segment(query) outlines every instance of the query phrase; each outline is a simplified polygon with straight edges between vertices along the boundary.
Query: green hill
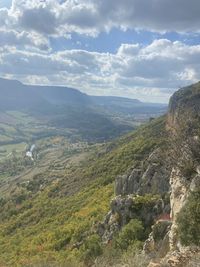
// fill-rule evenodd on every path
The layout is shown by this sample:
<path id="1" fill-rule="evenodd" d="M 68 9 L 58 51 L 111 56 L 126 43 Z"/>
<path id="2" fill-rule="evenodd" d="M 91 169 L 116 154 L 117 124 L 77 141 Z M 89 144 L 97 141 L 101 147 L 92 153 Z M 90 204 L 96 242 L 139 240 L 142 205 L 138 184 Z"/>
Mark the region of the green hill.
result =
<path id="1" fill-rule="evenodd" d="M 25 159 L 13 156 L 13 160 L 8 162 L 3 168 L 9 174 L 10 168 L 20 174 L 5 178 L 2 172 L 0 192 L 2 196 L 0 200 L 0 266 L 39 267 L 62 267 L 114 266 L 119 262 L 126 263 L 130 253 L 134 254 L 144 246 L 145 253 L 156 261 L 164 257 L 165 263 L 174 260 L 168 246 L 174 245 L 173 253 L 184 256 L 184 252 L 177 249 L 177 245 L 199 245 L 199 214 L 198 210 L 200 166 L 199 161 L 200 142 L 199 131 L 199 94 L 199 83 L 180 90 L 171 97 L 168 114 L 150 122 L 130 133 L 109 143 L 99 144 L 71 143 L 59 136 L 40 140 L 36 159 L 31 163 L 22 161 Z M 143 256 L 138 262 L 127 266 L 147 266 L 148 259 Z M 131 262 L 135 259 L 133 254 Z M 192 251 L 195 255 L 196 250 Z"/>
<path id="2" fill-rule="evenodd" d="M 17 187 L 9 197 L 0 199 L 0 262 L 2 266 L 30 266 L 43 263 L 50 267 L 50 263 L 65 264 L 64 266 L 71 266 L 73 262 L 76 266 L 90 257 L 90 251 L 93 256 L 101 254 L 102 246 L 97 237 L 92 230 L 96 222 L 101 221 L 109 209 L 109 204 L 111 199 L 114 194 L 113 187 L 113 182 L 116 176 L 125 173 L 131 168 L 138 165 L 143 160 L 157 147 L 166 146 L 165 117 L 161 117 L 142 127 L 136 131 L 106 145 L 101 146 L 90 151 L 89 156 L 74 167 L 73 164 L 63 172 L 60 179 L 53 179 L 44 189 L 37 184 L 37 182 L 47 177 L 48 173 L 39 174 L 41 179 L 34 182 L 28 184 L 18 183 Z"/>

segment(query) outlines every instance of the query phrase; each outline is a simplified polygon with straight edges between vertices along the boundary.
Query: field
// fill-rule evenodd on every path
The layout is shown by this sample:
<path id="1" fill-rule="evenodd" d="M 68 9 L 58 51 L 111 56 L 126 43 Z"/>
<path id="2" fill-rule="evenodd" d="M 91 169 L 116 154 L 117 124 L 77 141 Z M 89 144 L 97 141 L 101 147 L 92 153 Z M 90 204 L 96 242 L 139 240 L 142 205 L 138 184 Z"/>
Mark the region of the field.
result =
<path id="1" fill-rule="evenodd" d="M 39 177 L 45 173 L 47 178 L 44 178 L 41 186 L 45 186 L 53 180 L 56 180 L 63 176 L 66 169 L 73 164 L 74 167 L 86 158 L 90 151 L 101 145 L 93 143 L 90 144 L 86 141 L 74 138 L 71 133 L 71 129 L 65 128 L 61 129 L 51 126 L 49 126 L 47 121 L 38 118 L 22 112 L 0 112 L 0 181 L 0 190 L 1 196 L 5 195 L 9 195 L 11 191 L 17 190 L 18 183 L 26 185 L 33 180 L 37 183 L 42 179 Z M 34 144 L 33 158 L 27 157 L 26 154 Z"/>

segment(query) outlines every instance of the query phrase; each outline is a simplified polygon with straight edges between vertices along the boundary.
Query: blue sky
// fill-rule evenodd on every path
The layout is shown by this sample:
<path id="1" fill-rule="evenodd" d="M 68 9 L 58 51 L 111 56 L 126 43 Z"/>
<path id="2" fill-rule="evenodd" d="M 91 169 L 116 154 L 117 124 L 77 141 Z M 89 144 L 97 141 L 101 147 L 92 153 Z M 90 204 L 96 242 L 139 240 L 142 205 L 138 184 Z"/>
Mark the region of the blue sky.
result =
<path id="1" fill-rule="evenodd" d="M 129 29 L 125 31 L 116 28 L 108 32 L 103 32 L 94 38 L 89 36 L 81 35 L 74 33 L 71 34 L 71 39 L 67 39 L 62 37 L 58 38 L 51 38 L 51 47 L 56 51 L 68 49 L 85 49 L 89 51 L 116 53 L 121 44 L 128 43 L 128 44 L 135 43 L 139 43 L 143 45 L 148 45 L 152 43 L 156 39 L 167 39 L 173 41 L 177 41 L 177 40 L 189 45 L 198 45 L 200 42 L 200 34 L 186 34 L 173 32 L 161 33 L 152 32 L 143 30 L 137 31 L 133 29 Z"/>
<path id="2" fill-rule="evenodd" d="M 6 7 L 9 8 L 11 6 L 12 2 L 12 0 L 0 0 L 0 8 Z"/>
<path id="3" fill-rule="evenodd" d="M 11 79 L 16 79 L 29 84 L 40 84 L 57 85 L 73 87 L 92 95 L 112 95 L 129 97 L 151 102 L 167 102 L 172 93 L 180 87 L 196 82 L 200 79 L 200 18 L 199 14 L 200 8 L 200 1 L 196 0 L 122 0 L 99 0 L 95 1 L 89 0 L 68 0 L 64 1 L 52 0 L 12 0 L 0 0 L 0 76 Z"/>

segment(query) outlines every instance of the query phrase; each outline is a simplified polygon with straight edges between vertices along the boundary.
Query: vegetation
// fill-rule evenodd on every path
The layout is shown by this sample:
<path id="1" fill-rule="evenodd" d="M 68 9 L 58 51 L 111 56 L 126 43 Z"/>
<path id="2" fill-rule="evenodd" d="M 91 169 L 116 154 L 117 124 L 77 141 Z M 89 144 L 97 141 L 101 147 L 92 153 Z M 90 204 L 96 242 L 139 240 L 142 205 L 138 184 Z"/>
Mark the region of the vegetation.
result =
<path id="1" fill-rule="evenodd" d="M 193 160 L 185 160 L 184 165 L 181 169 L 181 171 L 184 177 L 188 178 L 186 179 L 191 179 L 191 178 L 195 173 L 196 175 L 196 168 L 195 164 Z"/>
<path id="2" fill-rule="evenodd" d="M 9 175 L 11 176 L 20 174 L 22 171 L 33 165 L 33 161 L 29 158 L 24 156 L 16 156 L 16 154 L 17 153 L 13 152 L 10 158 L 7 159 L 2 162 L 0 166 L 0 175 Z"/>
<path id="3" fill-rule="evenodd" d="M 111 248 L 106 248 L 106 250 L 101 257 L 98 257 L 95 262 L 94 267 L 125 267 L 123 266 L 130 267 L 147 267 L 150 261 L 149 257 L 146 255 L 142 254 L 140 250 L 138 250 L 134 247 L 130 246 L 128 250 L 126 252 L 122 253 L 119 251 L 115 249 L 116 250 L 109 249 Z"/>
<path id="4" fill-rule="evenodd" d="M 65 170 L 57 170 L 56 175 L 61 178 L 51 180 L 52 174 L 52 170 L 50 169 L 39 175 L 40 179 L 48 179 L 47 185 L 42 188 L 37 184 L 29 183 L 29 185 L 19 183 L 17 189 L 12 193 L 10 197 L 3 198 L 0 203 L 0 265 L 7 266 L 37 266 L 41 263 L 50 266 L 54 264 L 59 264 L 65 266 L 81 266 L 81 264 L 89 265 L 94 261 L 94 257 L 104 253 L 104 248 L 94 230 L 96 222 L 101 221 L 109 209 L 110 200 L 113 195 L 113 182 L 116 176 L 125 172 L 133 166 L 137 166 L 141 159 L 145 159 L 152 150 L 159 146 L 165 146 L 165 135 L 164 124 L 165 118 L 163 117 L 153 121 L 148 125 L 142 127 L 135 132 L 109 144 L 92 150 L 90 156 L 76 164 L 69 165 Z M 140 222 L 133 221 L 116 240 L 120 250 L 128 250 L 123 243 L 130 231 L 131 233 L 131 239 L 129 244 L 138 247 L 137 239 L 142 240 L 141 233 L 142 227 Z"/>
<path id="5" fill-rule="evenodd" d="M 199 232 L 200 226 L 200 190 L 196 190 L 198 191 L 191 192 L 191 193 L 186 203 L 179 214 L 178 215 L 177 221 L 178 225 L 178 233 L 182 244 L 187 245 L 195 245 L 199 246 L 200 244 L 200 230 Z"/>
<path id="6" fill-rule="evenodd" d="M 142 242 L 139 241 L 142 241 L 144 238 L 144 228 L 141 221 L 140 221 L 136 219 L 132 219 L 128 224 L 124 226 L 122 230 L 114 240 L 115 246 L 123 250 L 127 250 L 130 245 L 135 245 L 137 248 L 137 245 L 140 249 L 141 247 Z"/>
<path id="7" fill-rule="evenodd" d="M 174 111 L 181 114 L 176 122 L 177 137 L 174 131 L 174 137 L 170 140 L 173 148 L 169 146 L 168 137 L 165 127 L 166 116 L 151 120 L 149 124 L 141 127 L 137 130 L 107 144 L 103 141 L 119 135 L 131 127 L 122 127 L 121 117 L 117 119 L 114 114 L 107 116 L 108 111 L 101 113 L 103 108 L 96 109 L 92 106 L 77 105 L 73 106 L 63 104 L 63 99 L 54 99 L 54 92 L 47 96 L 52 101 L 32 103 L 32 99 L 28 97 L 35 108 L 18 112 L 1 110 L 0 131 L 0 197 L 0 266 L 7 267 L 44 267 L 70 266 L 68 267 L 115 266 L 148 266 L 149 259 L 141 256 L 139 252 L 153 222 L 153 217 L 145 216 L 149 208 L 154 208 L 159 196 L 155 195 L 147 195 L 134 197 L 134 202 L 130 209 L 134 216 L 132 220 L 127 216 L 128 224 L 121 229 L 108 244 L 103 244 L 96 231 L 99 222 L 103 220 L 109 209 L 110 200 L 114 195 L 113 184 L 116 176 L 131 172 L 133 168 L 145 170 L 151 160 L 149 154 L 157 148 L 163 151 L 163 158 L 167 154 L 173 162 L 177 163 L 186 179 L 186 184 L 196 173 L 196 168 L 199 162 L 199 117 L 195 109 L 199 110 L 199 83 L 186 90 L 181 90 L 172 98 L 169 114 L 173 122 Z M 200 190 L 191 193 L 185 205 L 178 216 L 178 234 L 183 245 L 200 245 L 200 237 L 199 233 L 200 225 Z M 154 239 L 159 242 L 163 237 L 170 222 L 158 221 L 154 226 Z M 124 225 L 119 211 L 113 214 L 113 223 L 118 222 L 119 228 Z M 32 144 L 36 144 L 33 158 L 26 157 L 25 153 Z M 162 162 L 159 158 L 154 164 L 162 167 Z M 166 205 L 169 201 L 166 193 L 164 201 Z M 71 89 L 76 101 L 77 92 Z M 123 105 L 121 110 L 115 114 L 123 114 Z M 166 157 L 166 164 L 171 164 Z"/>

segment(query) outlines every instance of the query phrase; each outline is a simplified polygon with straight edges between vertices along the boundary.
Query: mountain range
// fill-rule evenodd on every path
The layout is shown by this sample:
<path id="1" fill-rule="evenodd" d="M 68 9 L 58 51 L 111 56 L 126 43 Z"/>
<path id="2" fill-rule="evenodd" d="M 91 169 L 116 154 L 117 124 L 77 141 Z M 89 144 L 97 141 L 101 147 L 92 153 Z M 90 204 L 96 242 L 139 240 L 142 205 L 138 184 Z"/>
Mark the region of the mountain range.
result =
<path id="1" fill-rule="evenodd" d="M 66 87 L 52 86 L 47 86 L 25 85 L 18 81 L 4 79 L 0 79 L 0 113 L 0 121 L 5 122 L 5 117 L 9 125 L 9 121 L 13 121 L 10 112 L 20 112 L 37 120 L 40 124 L 52 129 L 52 127 L 59 129 L 65 134 L 70 131 L 72 131 L 71 137 L 74 138 L 78 137 L 90 141 L 101 141 L 111 139 L 129 131 L 142 122 L 146 121 L 151 117 L 156 117 L 166 112 L 166 105 L 160 104 L 143 103 L 138 100 L 111 96 L 91 96 L 83 93 L 76 89 Z M 20 119 L 15 122 L 20 124 Z M 3 142 L 5 142 L 5 138 L 3 138 Z"/>
<path id="2" fill-rule="evenodd" d="M 1 96 L 0 103 L 1 109 L 11 110 L 22 109 L 32 109 L 36 108 L 41 105 L 48 107 L 63 105 L 70 106 L 98 107 L 102 107 L 116 112 L 121 111 L 125 113 L 131 113 L 138 112 L 142 113 L 140 109 L 143 109 L 143 113 L 158 112 L 162 112 L 166 109 L 166 105 L 162 104 L 144 103 L 138 100 L 120 97 L 108 96 L 90 96 L 81 92 L 76 89 L 66 87 L 52 86 L 47 86 L 25 85 L 18 81 L 4 79 L 0 78 L 0 92 Z"/>

